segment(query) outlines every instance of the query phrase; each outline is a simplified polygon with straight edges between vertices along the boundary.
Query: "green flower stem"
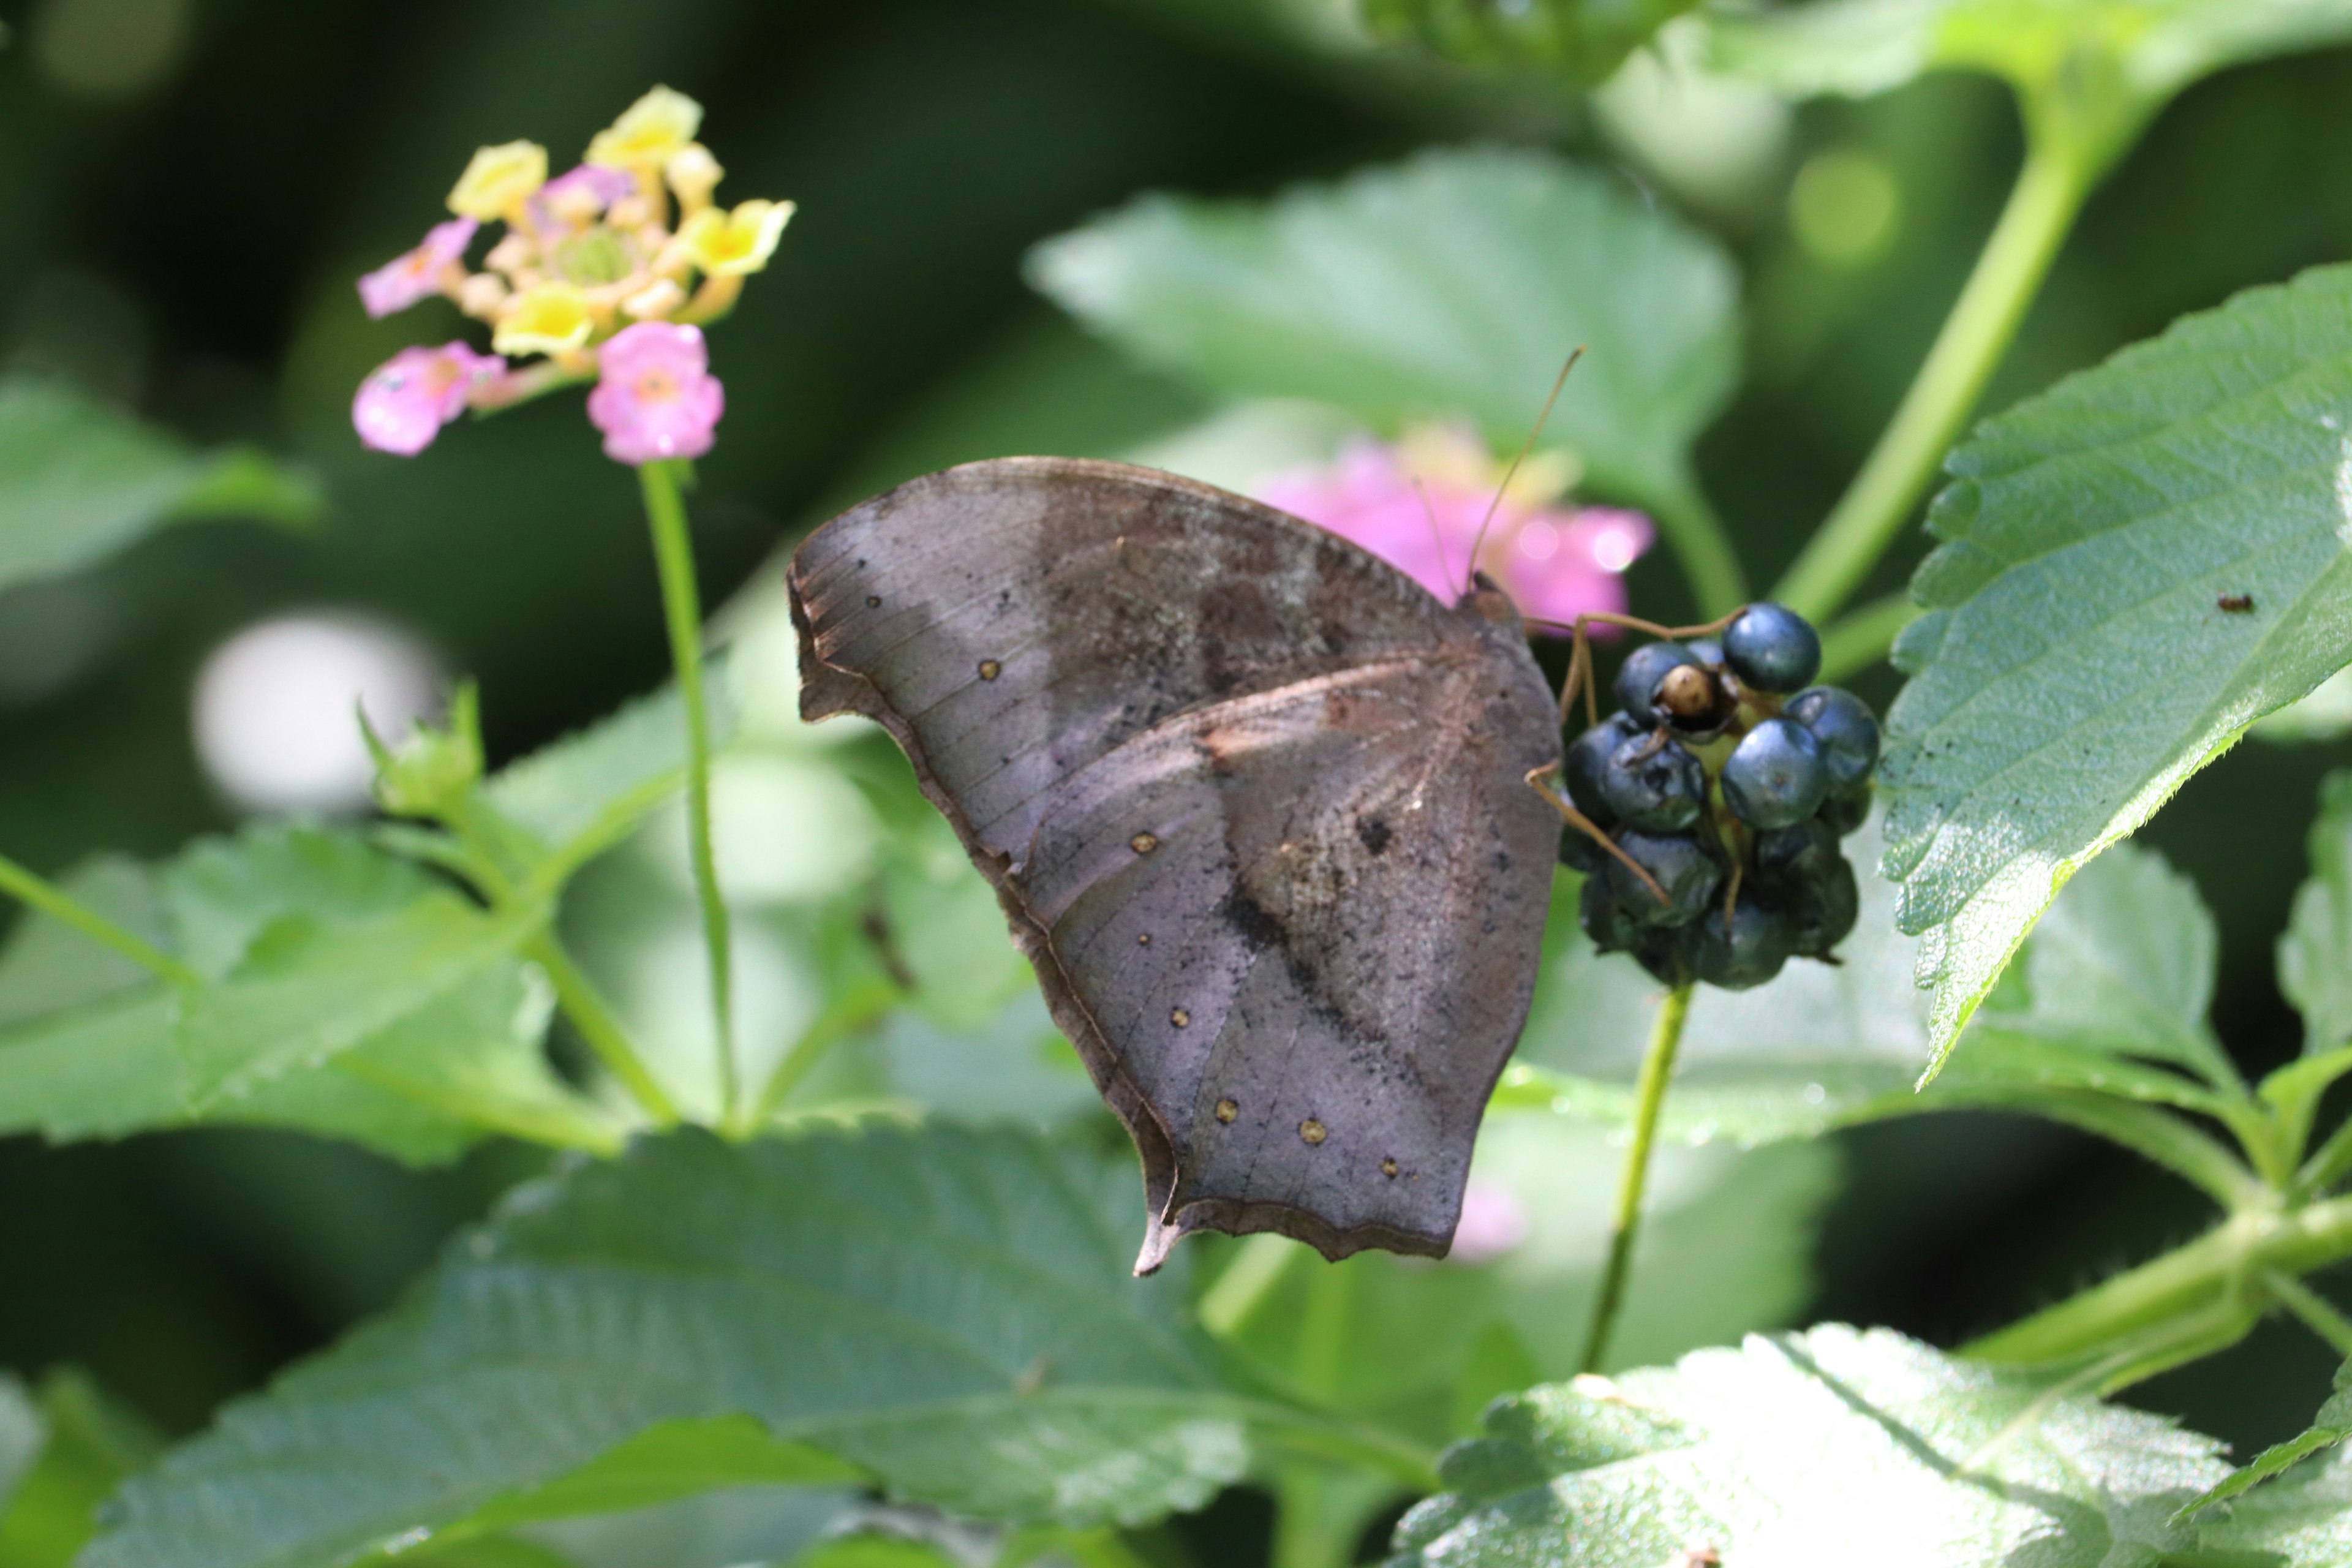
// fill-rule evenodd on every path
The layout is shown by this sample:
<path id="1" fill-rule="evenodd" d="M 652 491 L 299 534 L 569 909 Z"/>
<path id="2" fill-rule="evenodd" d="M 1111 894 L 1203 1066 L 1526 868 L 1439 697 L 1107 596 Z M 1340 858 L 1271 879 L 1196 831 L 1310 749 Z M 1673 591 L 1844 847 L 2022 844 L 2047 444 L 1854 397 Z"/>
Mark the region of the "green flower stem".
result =
<path id="1" fill-rule="evenodd" d="M 2297 1174 L 2295 1187 L 2298 1195 L 2314 1195 L 2326 1192 L 2352 1170 L 2352 1120 L 2348 1120 L 2336 1130 L 2308 1159 Z"/>
<path id="2" fill-rule="evenodd" d="M 1896 536 L 1962 429 L 2014 335 L 2095 176 L 2095 160 L 2076 138 L 2046 134 L 2029 137 L 2029 150 L 2018 183 L 1969 279 L 1890 425 L 1826 522 L 1772 591 L 1772 597 L 1819 623 L 1834 612 L 1864 579 Z"/>
<path id="3" fill-rule="evenodd" d="M 593 983 L 579 970 L 551 931 L 542 929 L 521 947 L 522 955 L 538 963 L 547 974 L 564 1014 L 599 1060 L 616 1077 L 656 1126 L 675 1126 L 680 1119 L 676 1104 L 646 1068 Z"/>
<path id="4" fill-rule="evenodd" d="M 165 953 L 127 930 L 82 905 L 51 883 L 6 857 L 0 857 L 0 889 L 28 906 L 68 925 L 176 986 L 195 987 L 205 984 L 203 976 L 184 963 Z"/>
<path id="5" fill-rule="evenodd" d="M 2324 1342 L 2332 1347 L 2338 1355 L 2352 1357 L 2352 1321 L 2319 1294 L 2295 1278 L 2273 1270 L 2262 1275 L 2262 1286 Z"/>
<path id="6" fill-rule="evenodd" d="M 1653 512 L 1690 585 L 1703 621 L 1723 616 L 1748 601 L 1748 587 L 1744 571 L 1715 510 L 1695 483 L 1686 479 L 1674 490 L 1653 500 Z"/>
<path id="7" fill-rule="evenodd" d="M 1832 623 L 1822 632 L 1822 659 L 1818 679 L 1825 683 L 1837 683 L 1877 663 L 1888 654 L 1898 634 L 1921 613 L 1906 593 L 1897 593 L 1874 600 Z"/>
<path id="8" fill-rule="evenodd" d="M 2040 1364 L 2066 1362 L 2163 1331 L 2167 1326 L 2236 1307 L 2242 1293 L 2246 1311 L 2260 1306 L 2268 1277 L 2274 1274 L 2290 1279 L 2352 1256 L 2352 1199 L 2337 1198 L 2285 1213 L 2242 1210 L 2200 1237 L 1964 1347 L 1961 1352 L 1979 1360 L 2008 1364 Z"/>
<path id="9" fill-rule="evenodd" d="M 1612 1229 L 1609 1254 L 1595 1306 L 1581 1366 L 1585 1372 L 1599 1372 L 1605 1357 L 1627 1284 L 1657 1128 L 1692 996 L 1692 986 L 1687 984 L 1670 992 L 1661 1003 L 1637 1079 L 1634 1129 L 1622 1173 Z"/>
<path id="10" fill-rule="evenodd" d="M 701 620 L 690 538 L 674 461 L 654 461 L 640 466 L 639 474 L 657 563 L 675 668 L 688 727 L 688 752 L 687 799 L 691 860 L 709 955 L 718 1060 L 720 1124 L 732 1123 L 740 1091 L 733 1043 L 729 917 L 716 872 L 709 807 L 709 729 L 702 674 Z"/>

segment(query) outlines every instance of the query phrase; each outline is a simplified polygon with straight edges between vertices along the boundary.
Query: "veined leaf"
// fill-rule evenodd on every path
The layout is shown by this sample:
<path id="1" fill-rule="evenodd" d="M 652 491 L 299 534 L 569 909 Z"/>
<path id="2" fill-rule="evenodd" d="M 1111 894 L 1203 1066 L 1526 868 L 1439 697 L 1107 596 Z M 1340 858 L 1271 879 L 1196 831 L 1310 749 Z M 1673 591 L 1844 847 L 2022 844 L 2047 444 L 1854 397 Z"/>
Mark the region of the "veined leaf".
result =
<path id="1" fill-rule="evenodd" d="M 1477 150 L 1432 153 L 1328 186 L 1297 188 L 1263 205 L 1211 204 L 1154 196 L 1040 247 L 1031 257 L 1032 278 L 1059 303 L 1146 362 L 1230 395 L 1312 398 L 1383 427 L 1417 414 L 1470 417 L 1496 442 L 1519 443 L 1570 348 L 1590 350 L 1561 394 L 1548 433 L 1573 447 L 1601 488 L 1654 506 L 1688 495 L 1687 447 L 1727 396 L 1736 374 L 1735 273 L 1718 248 L 1606 180 L 1537 153 Z"/>
<path id="2" fill-rule="evenodd" d="M 2262 1568 L 2336 1568 L 2352 1560 L 2352 1450 L 2337 1443 L 2314 1462 L 2293 1465 L 2267 1485 L 2229 1502 L 2226 1508 L 2198 1513 L 2193 1521 L 2200 1543 L 2213 1556 L 2188 1562 L 2209 1561 L 2218 1565 L 2260 1564 Z"/>
<path id="3" fill-rule="evenodd" d="M 2309 833 L 2311 875 L 2296 894 L 2288 928 L 2277 944 L 2277 969 L 2281 989 L 2295 1005 L 2305 1020 L 2304 1055 L 2311 1058 L 2352 1042 L 2352 772 L 2332 773 L 2322 785 L 2319 813 Z"/>
<path id="4" fill-rule="evenodd" d="M 509 955 L 517 930 L 462 905 L 435 879 L 348 833 L 264 827 L 194 846 L 161 868 L 109 858 L 66 879 L 67 891 L 207 975 L 208 984 L 183 993 L 47 917 L 27 913 L 0 949 L 0 1129 L 37 1131 L 58 1140 L 114 1136 L 205 1121 L 290 1127 L 357 1141 L 412 1163 L 446 1161 L 492 1128 L 585 1147 L 613 1147 L 619 1133 L 555 1078 L 541 1054 L 548 1010 L 527 971 Z"/>
<path id="5" fill-rule="evenodd" d="M 1220 1374 L 1213 1348 L 1181 1317 L 1181 1283 L 1128 1279 L 1124 1217 L 1133 1206 L 1133 1173 L 1028 1135 L 933 1130 L 843 1131 L 732 1145 L 697 1131 L 640 1141 L 616 1163 L 584 1163 L 517 1193 L 393 1314 L 225 1412 L 217 1425 L 124 1491 L 121 1522 L 85 1554 L 84 1568 L 294 1568 L 458 1524 L 499 1498 L 555 1483 L 662 1424 L 751 1415 L 778 1441 L 822 1448 L 918 1500 L 992 1517 L 1131 1521 L 1201 1502 L 1244 1464 L 1244 1410 Z M 698 1430 L 740 1444 L 724 1426 L 671 1430 L 683 1442 Z"/>
<path id="6" fill-rule="evenodd" d="M 1486 1439 L 1457 1447 L 1440 1467 L 1450 1492 L 1417 1507 L 1401 1524 L 1392 1563 L 1462 1568 L 1654 1568 L 1712 1551 L 1726 1563 L 1904 1563 L 1906 1568 L 1987 1568 L 2030 1562 L 2041 1568 L 2118 1568 L 2194 1544 L 2170 1514 L 2222 1473 L 2216 1443 L 2156 1416 L 2063 1394 L 2047 1383 L 1960 1362 L 1892 1332 L 1832 1326 L 1690 1354 L 1675 1366 L 1533 1389 L 1490 1410 Z"/>
<path id="7" fill-rule="evenodd" d="M 2064 880 L 2141 822 L 2253 720 L 2298 698 L 2352 658 L 2352 526 L 2345 476 L 2352 470 L 2352 268 L 2316 269 L 2287 286 L 2252 290 L 1989 421 L 1949 462 L 1955 481 L 1936 501 L 1929 526 L 1945 542 L 1919 570 L 1912 593 L 1927 612 L 1904 633 L 1894 657 L 1912 678 L 1889 716 L 1882 777 L 1889 795 L 1885 872 L 1901 882 L 1900 925 L 1923 937 L 1918 977 L 1935 989 L 1929 1031 L 1938 1061 Z M 2220 609 L 2224 595 L 2252 598 L 2245 614 Z"/>
<path id="8" fill-rule="evenodd" d="M 200 454 L 179 438 L 113 411 L 61 384 L 19 374 L 0 380 L 0 587 L 77 570 L 104 559 L 160 525 L 188 519 L 232 514 L 283 523 L 307 522 L 322 508 L 316 485 L 246 449 Z"/>
<path id="9" fill-rule="evenodd" d="M 2340 1443 L 2352 1435 L 2352 1360 L 2348 1360 L 2335 1374 L 2335 1391 L 2316 1414 L 2311 1426 L 2294 1437 L 2273 1446 L 2200 1496 L 2180 1511 L 2182 1519 L 2193 1516 L 2216 1503 L 2226 1502 L 2284 1473 L 2308 1456 Z"/>

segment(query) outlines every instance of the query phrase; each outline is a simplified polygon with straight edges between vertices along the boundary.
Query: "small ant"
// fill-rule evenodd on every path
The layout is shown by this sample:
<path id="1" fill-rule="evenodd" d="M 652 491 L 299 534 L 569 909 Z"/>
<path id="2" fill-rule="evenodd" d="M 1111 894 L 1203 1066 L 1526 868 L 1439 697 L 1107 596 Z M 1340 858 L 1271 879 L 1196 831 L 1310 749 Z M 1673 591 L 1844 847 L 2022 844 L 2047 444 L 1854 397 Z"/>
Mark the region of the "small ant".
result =
<path id="1" fill-rule="evenodd" d="M 2252 594 L 2223 594 L 2217 598 L 2217 606 L 2221 611 L 2230 614 L 2250 614 L 2255 605 Z"/>

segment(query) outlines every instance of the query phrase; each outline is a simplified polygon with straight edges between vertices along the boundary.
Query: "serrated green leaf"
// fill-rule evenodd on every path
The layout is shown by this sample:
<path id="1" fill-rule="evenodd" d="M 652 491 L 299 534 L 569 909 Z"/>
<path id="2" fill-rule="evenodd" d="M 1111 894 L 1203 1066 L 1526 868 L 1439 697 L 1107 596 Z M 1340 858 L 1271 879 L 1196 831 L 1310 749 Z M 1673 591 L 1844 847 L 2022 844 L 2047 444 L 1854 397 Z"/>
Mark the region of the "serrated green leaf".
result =
<path id="1" fill-rule="evenodd" d="M 1655 1568 L 1711 1549 L 1727 1563 L 1903 1563 L 1906 1568 L 2122 1568 L 2191 1544 L 2168 1516 L 2221 1473 L 2216 1443 L 2158 1417 L 2059 1393 L 2047 1383 L 1960 1362 L 1895 1333 L 1833 1326 L 1692 1353 L 1675 1366 L 1540 1388 L 1499 1404 L 1487 1418 L 1487 1438 L 1450 1453 L 1441 1470 L 1452 1491 L 1417 1507 L 1400 1526 L 1392 1563 L 1464 1568 Z"/>
<path id="2" fill-rule="evenodd" d="M 750 1415 L 780 1441 L 810 1444 L 865 1468 L 894 1490 L 958 1510 L 996 1517 L 1134 1521 L 1198 1503 L 1241 1471 L 1244 1415 L 1206 1342 L 1181 1317 L 1181 1281 L 1129 1279 L 1134 1173 L 1031 1136 L 936 1130 L 845 1131 L 731 1145 L 698 1131 L 639 1141 L 618 1162 L 583 1164 L 515 1194 L 397 1310 L 243 1403 L 124 1492 L 121 1522 L 87 1552 L 83 1568 L 284 1568 L 331 1560 L 411 1531 L 448 1527 L 499 1498 L 558 1480 L 658 1424 Z"/>
<path id="3" fill-rule="evenodd" d="M 110 1401 L 85 1374 L 62 1371 L 47 1377 L 39 1393 L 37 1425 L 40 1439 L 37 1454 L 21 1472 L 13 1489 L 0 1479 L 0 1568 L 65 1568 L 94 1531 L 96 1510 L 127 1476 L 151 1461 L 161 1444 L 145 1422 Z M 0 1410 L 5 1409 L 10 1384 L 0 1381 Z M 6 1467 L 6 1456 L 0 1453 L 0 1470 Z"/>
<path id="4" fill-rule="evenodd" d="M 179 438 L 111 410 L 62 384 L 21 374 L 0 379 L 0 586 L 52 576 L 92 565 L 163 524 L 184 519 L 230 514 L 292 524 L 317 517 L 322 504 L 315 485 L 250 451 L 200 454 Z"/>
<path id="5" fill-rule="evenodd" d="M 2310 1455 L 2340 1443 L 2352 1435 L 2352 1360 L 2348 1360 L 2334 1375 L 2335 1391 L 2320 1408 L 2311 1426 L 2296 1436 L 2267 1448 L 2249 1463 L 2234 1470 L 2180 1510 L 2179 1518 L 2192 1518 L 2215 1504 L 2230 1501 L 2282 1474 Z"/>
<path id="6" fill-rule="evenodd" d="M 2314 1463 L 2296 1465 L 2271 1483 L 2219 1509 L 2197 1514 L 2193 1521 L 2200 1545 L 2210 1556 L 2184 1558 L 2184 1563 L 2230 1568 L 2336 1568 L 2352 1560 L 2352 1449 L 2337 1444 Z"/>
<path id="7" fill-rule="evenodd" d="M 2332 741 L 2352 732 L 2352 668 L 2338 671 L 2305 697 L 2256 721 L 2248 731 L 2252 738 L 2284 745 Z"/>
<path id="8" fill-rule="evenodd" d="M 1312 398 L 1385 428 L 1417 414 L 1469 417 L 1499 444 L 1520 442 L 1570 349 L 1590 348 L 1551 416 L 1549 437 L 1572 447 L 1602 489 L 1648 504 L 1670 504 L 1688 493 L 1687 447 L 1727 397 L 1736 376 L 1735 272 L 1715 245 L 1605 180 L 1540 154 L 1492 149 L 1432 153 L 1331 185 L 1297 188 L 1265 205 L 1208 204 L 1155 195 L 1035 249 L 1030 276 L 1065 308 L 1146 362 L 1230 395 Z"/>
<path id="9" fill-rule="evenodd" d="M 1955 482 L 1936 501 L 1929 526 L 1945 542 L 1921 567 L 1912 592 L 1927 612 L 1903 634 L 1895 658 L 1912 678 L 1889 715 L 1882 777 L 1890 801 L 1885 872 L 1902 882 L 1900 925 L 1924 936 L 1918 974 L 1935 989 L 1929 1032 L 1939 1059 L 2062 884 L 2094 856 L 2137 826 L 2254 719 L 2295 700 L 2352 658 L 2352 531 L 2342 476 L 2352 469 L 2352 268 L 2336 268 L 2242 295 L 1988 422 L 1949 461 Z M 2221 611 L 2219 597 L 2250 594 L 2251 613 Z"/>
<path id="10" fill-rule="evenodd" d="M 1583 83 L 1599 83 L 1671 19 L 1695 6 L 1696 0 L 1362 0 L 1363 17 L 1377 34 L 1411 39 L 1443 56 L 1472 62 L 1528 63 L 1551 67 Z"/>
<path id="11" fill-rule="evenodd" d="M 2304 1056 L 2317 1057 L 2352 1041 L 2352 773 L 2337 771 L 2323 781 L 2319 811 L 2308 836 L 2311 874 L 2295 896 L 2288 927 L 2277 942 L 2276 963 L 2281 990 L 2297 1008 L 2305 1022 Z"/>
<path id="12" fill-rule="evenodd" d="M 1819 0 L 1775 11 L 1710 18 L 1711 55 L 1717 68 L 1748 75 L 1794 96 L 1875 94 L 1935 68 L 1969 68 L 2002 76 L 2032 94 L 2065 81 L 2067 90 L 2111 93 L 2126 117 L 2145 112 L 2195 79 L 2232 64 L 2330 45 L 2352 37 L 2352 6 L 2342 0 Z"/>
<path id="13" fill-rule="evenodd" d="M 69 1141 L 208 1121 L 282 1126 L 355 1140 L 411 1163 L 446 1162 L 493 1128 L 581 1147 L 613 1148 L 620 1135 L 603 1114 L 562 1087 L 541 1054 L 548 1011 L 542 987 L 509 955 L 516 930 L 462 905 L 435 879 L 348 832 L 273 827 L 199 842 L 160 868 L 104 858 L 66 878 L 66 891 L 205 973 L 213 983 L 184 994 L 81 934 L 37 914 L 21 920 L 0 952 L 0 1128 Z"/>

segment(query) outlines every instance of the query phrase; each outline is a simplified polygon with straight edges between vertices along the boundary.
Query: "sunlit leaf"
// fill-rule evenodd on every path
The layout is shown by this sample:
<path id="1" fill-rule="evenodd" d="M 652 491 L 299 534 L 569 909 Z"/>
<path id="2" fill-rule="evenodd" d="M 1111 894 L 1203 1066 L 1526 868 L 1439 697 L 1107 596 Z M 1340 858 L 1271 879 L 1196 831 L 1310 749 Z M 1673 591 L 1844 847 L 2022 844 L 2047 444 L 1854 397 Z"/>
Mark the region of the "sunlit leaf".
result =
<path id="1" fill-rule="evenodd" d="M 2328 1449 L 2322 1457 L 2289 1467 L 2273 1481 L 2219 1508 L 2198 1513 L 2192 1521 L 2201 1545 L 2213 1554 L 2208 1559 L 2184 1559 L 2189 1563 L 2211 1562 L 2219 1568 L 2260 1564 L 2260 1568 L 2336 1568 L 2352 1560 L 2352 1450 L 2338 1443 L 2315 1445 Z"/>
<path id="2" fill-rule="evenodd" d="M 394 1313 L 225 1412 L 218 1425 L 125 1491 L 122 1521 L 85 1555 L 85 1568 L 293 1568 L 459 1522 L 497 1500 L 558 1482 L 663 1423 L 715 1423 L 667 1432 L 673 1473 L 699 1439 L 740 1454 L 742 1435 L 717 1417 L 755 1416 L 777 1441 L 820 1447 L 911 1497 L 991 1517 L 1135 1521 L 1200 1502 L 1239 1472 L 1245 1457 L 1242 1415 L 1207 1343 L 1181 1318 L 1182 1282 L 1129 1279 L 1134 1170 L 1024 1135 L 933 1131 L 839 1132 L 731 1145 L 697 1131 L 637 1142 L 617 1163 L 585 1164 L 518 1193 Z"/>
<path id="3" fill-rule="evenodd" d="M 321 510 L 315 485 L 249 450 L 199 453 L 178 437 L 116 412 L 60 384 L 20 374 L 0 379 L 0 586 L 59 574 L 96 563 L 163 524 L 202 517 L 239 516 L 285 523 L 307 521 Z"/>
<path id="4" fill-rule="evenodd" d="M 1486 1439 L 1454 1450 L 1441 1467 L 1450 1492 L 1416 1508 L 1400 1526 L 1394 1563 L 1470 1568 L 1649 1568 L 1696 1561 L 1905 1564 L 1906 1568 L 1985 1568 L 2032 1562 L 2039 1568 L 2118 1568 L 2194 1544 L 2168 1517 L 2222 1473 L 2216 1443 L 2155 1416 L 2065 1394 L 2042 1382 L 1958 1361 L 1889 1331 L 1830 1327 L 1690 1354 L 1675 1366 L 1533 1389 L 1488 1413 Z"/>
<path id="5" fill-rule="evenodd" d="M 1658 504 L 1688 493 L 1687 447 L 1727 396 L 1736 374 L 1735 273 L 1718 248 L 1612 182 L 1534 153 L 1484 150 L 1433 153 L 1329 186 L 1298 187 L 1265 204 L 1208 204 L 1156 195 L 1038 247 L 1031 274 L 1054 299 L 1143 360 L 1229 395 L 1311 398 L 1383 428 L 1415 415 L 1465 416 L 1507 447 L 1523 439 L 1568 351 L 1582 343 L 1590 350 L 1561 395 L 1547 438 L 1574 447 L 1597 484 L 1630 499 Z"/>
<path id="6" fill-rule="evenodd" d="M 2352 268 L 2326 268 L 2284 287 L 2255 289 L 1990 421 L 1950 460 L 1955 481 L 1937 500 L 1929 525 L 1945 542 L 1920 569 L 1912 592 L 1927 612 L 1903 634 L 1895 658 L 1913 677 L 1889 715 L 1882 776 L 1890 800 L 1885 870 L 1901 881 L 1900 925 L 1923 936 L 1919 977 L 1935 987 L 1930 1038 L 1941 1056 L 2062 884 L 2096 853 L 2135 827 L 2254 719 L 2295 700 L 2352 658 L 2352 564 L 2343 477 L 2352 463 L 2345 426 L 2352 382 Z M 2220 608 L 2224 595 L 2252 598 L 2243 614 Z"/>

